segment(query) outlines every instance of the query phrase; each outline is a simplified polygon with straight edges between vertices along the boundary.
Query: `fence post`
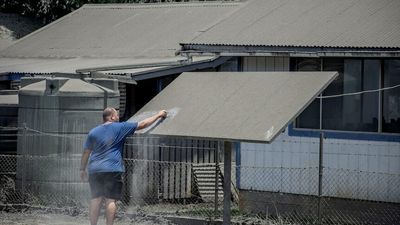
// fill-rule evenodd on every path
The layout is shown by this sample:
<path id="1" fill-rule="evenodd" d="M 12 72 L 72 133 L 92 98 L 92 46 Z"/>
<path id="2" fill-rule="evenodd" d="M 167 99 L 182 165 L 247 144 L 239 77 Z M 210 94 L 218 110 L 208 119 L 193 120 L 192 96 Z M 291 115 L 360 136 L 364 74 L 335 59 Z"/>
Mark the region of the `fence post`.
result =
<path id="1" fill-rule="evenodd" d="M 25 187 L 26 186 L 25 182 L 27 170 L 27 163 L 28 165 L 27 158 L 27 152 L 26 148 L 27 142 L 27 128 L 26 123 L 23 123 L 22 138 L 22 143 L 20 143 L 22 151 L 22 159 L 23 167 L 21 179 L 21 188 L 23 196 L 23 200 L 25 204 L 25 192 L 26 194 Z"/>
<path id="2" fill-rule="evenodd" d="M 223 190 L 224 194 L 223 205 L 224 209 L 223 216 L 223 225 L 229 225 L 231 221 L 231 169 L 231 159 L 232 143 L 229 141 L 224 141 L 224 171 Z"/>
<path id="3" fill-rule="evenodd" d="M 319 151 L 319 164 L 318 169 L 319 169 L 318 188 L 318 224 L 321 225 L 321 205 L 322 191 L 322 187 L 323 169 L 323 145 L 324 133 L 322 132 L 320 132 Z"/>
<path id="4" fill-rule="evenodd" d="M 214 208 L 215 218 L 217 218 L 218 214 L 218 193 L 219 189 L 218 185 L 219 169 L 219 156 L 218 158 L 220 146 L 220 142 L 218 140 L 217 145 L 217 146 L 214 151 L 215 169 L 215 185 Z"/>

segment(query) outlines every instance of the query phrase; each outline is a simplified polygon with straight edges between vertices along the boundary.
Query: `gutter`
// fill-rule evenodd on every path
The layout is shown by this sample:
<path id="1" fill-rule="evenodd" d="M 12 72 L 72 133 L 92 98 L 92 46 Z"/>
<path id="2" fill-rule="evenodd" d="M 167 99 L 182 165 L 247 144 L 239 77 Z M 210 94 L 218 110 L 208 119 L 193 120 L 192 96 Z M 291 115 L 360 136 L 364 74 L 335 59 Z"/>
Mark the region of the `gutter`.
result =
<path id="1" fill-rule="evenodd" d="M 133 64 L 113 66 L 100 67 L 96 67 L 77 69 L 75 73 L 81 74 L 86 73 L 90 73 L 90 76 L 97 77 L 110 78 L 117 79 L 121 82 L 126 83 L 131 83 L 127 81 L 130 80 L 135 83 L 137 81 L 166 76 L 173 74 L 178 74 L 184 72 L 192 71 L 209 68 L 214 68 L 220 65 L 225 62 L 231 58 L 230 56 L 217 56 L 210 59 L 202 60 L 193 62 L 191 57 L 185 60 L 172 61 L 166 62 L 161 62 L 138 64 Z M 162 68 L 157 68 L 135 73 L 127 73 L 127 76 L 114 75 L 110 75 L 101 73 L 101 71 L 124 70 L 146 68 L 151 68 L 153 67 L 164 67 Z"/>
<path id="2" fill-rule="evenodd" d="M 133 64 L 119 65 L 114 66 L 94 67 L 78 69 L 77 68 L 76 73 L 89 73 L 103 71 L 121 70 L 130 69 L 147 68 L 165 66 L 179 66 L 184 65 L 190 63 L 190 61 L 188 60 L 180 60 L 176 61 L 159 62 L 151 63 Z"/>
<path id="3" fill-rule="evenodd" d="M 181 53 L 192 56 L 207 54 L 211 53 L 223 56 L 278 56 L 301 57 L 385 57 L 393 58 L 400 57 L 400 48 L 344 48 L 322 47 L 304 47 L 282 46 L 260 46 L 218 45 L 187 44 L 186 44 L 184 44 Z"/>
<path id="4" fill-rule="evenodd" d="M 137 81 L 154 78 L 171 75 L 172 74 L 179 74 L 179 73 L 192 71 L 204 69 L 209 68 L 214 68 L 222 64 L 230 59 L 232 57 L 224 56 L 218 56 L 211 59 L 203 60 L 195 62 L 184 64 L 180 66 L 174 66 L 163 68 L 159 68 L 152 70 L 135 73 L 131 74 L 132 78 L 133 78 Z"/>

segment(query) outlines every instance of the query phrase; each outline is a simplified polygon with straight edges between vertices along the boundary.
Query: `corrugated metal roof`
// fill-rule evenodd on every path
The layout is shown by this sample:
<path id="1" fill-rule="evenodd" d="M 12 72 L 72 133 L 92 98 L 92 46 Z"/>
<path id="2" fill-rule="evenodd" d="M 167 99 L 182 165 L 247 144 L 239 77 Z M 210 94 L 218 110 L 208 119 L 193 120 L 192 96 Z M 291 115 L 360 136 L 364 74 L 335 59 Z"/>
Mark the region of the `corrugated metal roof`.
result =
<path id="1" fill-rule="evenodd" d="M 183 57 L 172 57 L 170 58 L 151 58 L 133 59 L 125 58 L 119 59 L 111 58 L 105 59 L 83 58 L 59 59 L 28 58 L 1 58 L 0 69 L 0 74 L 5 73 L 26 73 L 39 74 L 62 73 L 76 73 L 76 70 L 80 70 L 89 68 L 104 67 L 111 67 L 131 65 L 138 65 L 138 68 L 115 70 L 98 70 L 106 73 L 117 74 L 141 75 L 152 72 L 164 70 L 170 68 L 170 66 L 156 66 L 157 64 L 162 63 L 178 62 L 187 59 Z M 182 66 L 189 65 L 193 65 L 206 62 L 212 62 L 218 58 L 210 56 L 200 56 L 198 57 L 192 57 L 192 62 L 190 63 L 182 64 Z M 154 66 L 140 68 L 140 64 L 154 64 Z M 176 68 L 180 66 L 173 66 Z"/>
<path id="2" fill-rule="evenodd" d="M 102 58 L 150 58 L 173 57 L 175 52 L 180 49 L 179 43 L 186 39 L 190 39 L 205 31 L 235 11 L 241 3 L 229 3 L 216 2 L 210 3 L 150 4 L 86 5 L 70 14 L 23 38 L 15 44 L 0 52 L 0 56 L 4 57 L 51 58 L 72 58 L 79 57 Z"/>
<path id="3" fill-rule="evenodd" d="M 140 59 L 118 58 L 97 59 L 89 58 L 54 59 L 34 58 L 0 58 L 1 61 L 0 66 L 0 73 L 38 73 L 36 74 L 45 73 L 43 74 L 56 72 L 63 73 L 75 73 L 77 69 L 93 67 L 117 66 L 118 65 L 154 63 L 159 62 L 176 60 L 182 60 L 182 57 L 176 57 L 174 58 L 146 59 L 147 58 Z M 143 69 L 130 70 L 120 71 L 111 71 L 109 72 L 122 73 L 130 73 L 141 72 L 155 68 L 145 68 Z"/>
<path id="4" fill-rule="evenodd" d="M 252 0 L 225 20 L 213 27 L 206 32 L 193 39 L 188 39 L 183 43 L 215 45 L 271 46 L 319 47 L 395 48 L 400 48 L 400 1 L 395 0 L 282 0 Z"/>
<path id="5" fill-rule="evenodd" d="M 163 121 L 140 132 L 157 135 L 193 137 L 211 139 L 232 140 L 256 142 L 270 142 L 300 113 L 308 106 L 311 102 L 338 74 L 334 72 L 200 72 L 196 73 L 183 73 L 138 112 L 129 120 L 138 121 L 155 114 L 160 108 L 169 110 L 169 116 Z"/>

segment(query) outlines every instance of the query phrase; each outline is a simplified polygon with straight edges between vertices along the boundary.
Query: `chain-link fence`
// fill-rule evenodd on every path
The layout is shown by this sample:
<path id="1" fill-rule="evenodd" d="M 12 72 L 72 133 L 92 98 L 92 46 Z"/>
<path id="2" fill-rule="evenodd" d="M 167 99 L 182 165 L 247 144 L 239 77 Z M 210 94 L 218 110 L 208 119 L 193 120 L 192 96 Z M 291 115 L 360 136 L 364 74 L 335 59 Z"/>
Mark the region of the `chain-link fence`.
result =
<path id="1" fill-rule="evenodd" d="M 243 162 L 244 154 L 233 154 L 231 182 L 231 206 L 232 222 L 243 224 L 400 224 L 400 174 L 385 172 L 371 172 L 326 166 L 319 170 L 318 143 L 313 148 L 314 157 L 310 157 L 311 167 L 292 167 L 276 166 L 264 159 L 264 166 Z M 118 204 L 121 212 L 134 218 L 144 215 L 148 218 L 161 218 L 188 224 L 191 219 L 200 219 L 206 221 L 221 221 L 223 216 L 223 144 L 219 142 L 193 139 L 134 136 L 127 139 L 124 150 L 125 164 L 123 198 Z M 90 193 L 88 183 L 80 179 L 79 170 L 84 134 L 49 134 L 32 130 L 24 127 L 15 135 L 19 137 L 15 143 L 16 151 L 0 155 L 0 206 L 3 208 L 11 206 L 15 208 L 33 207 L 63 210 L 72 214 L 87 213 Z M 298 153 L 304 146 L 300 142 L 285 140 L 286 144 L 290 143 L 289 151 Z M 389 156 L 400 161 L 399 153 Z M 333 152 L 326 151 L 323 156 L 327 158 Z M 274 149 L 275 152 L 286 151 L 282 149 Z M 3 137 L 10 137 L 2 133 Z M 352 154 L 358 157 L 363 155 Z M 234 149 L 233 153 L 240 150 Z"/>
<path id="2" fill-rule="evenodd" d="M 399 224 L 400 218 L 400 207 L 399 203 L 376 201 L 352 198 L 344 198 L 332 197 L 329 192 L 330 186 L 348 186 L 342 183 L 344 179 L 354 176 L 365 176 L 364 178 L 373 182 L 379 182 L 381 176 L 389 175 L 380 173 L 363 174 L 359 171 L 337 170 L 330 168 L 324 168 L 324 183 L 325 189 L 320 197 L 317 193 L 318 186 L 308 190 L 309 184 L 305 184 L 302 188 L 298 189 L 293 187 L 294 192 L 264 191 L 244 189 L 240 189 L 240 204 L 239 208 L 242 213 L 249 213 L 260 216 L 263 218 L 273 218 L 285 221 L 289 224 L 395 224 Z M 276 185 L 282 182 L 294 185 L 309 179 L 304 177 L 304 174 L 311 174 L 315 176 L 315 184 L 318 184 L 318 168 L 300 168 L 296 169 L 278 168 L 265 168 L 241 167 L 239 170 L 247 175 L 241 177 L 243 182 L 257 180 L 260 185 L 269 185 L 259 181 L 267 181 Z M 390 174 L 392 180 L 390 184 L 390 188 L 396 188 L 399 184 L 399 175 Z M 372 190 L 376 195 L 386 191 L 381 189 Z M 358 191 L 364 191 L 369 187 L 362 187 Z M 361 193 L 347 193 L 355 196 Z M 357 180 L 351 180 L 354 186 Z M 271 187 L 277 189 L 282 190 L 281 187 Z M 298 194 L 300 190 L 303 194 Z M 386 186 L 385 182 L 382 186 Z"/>

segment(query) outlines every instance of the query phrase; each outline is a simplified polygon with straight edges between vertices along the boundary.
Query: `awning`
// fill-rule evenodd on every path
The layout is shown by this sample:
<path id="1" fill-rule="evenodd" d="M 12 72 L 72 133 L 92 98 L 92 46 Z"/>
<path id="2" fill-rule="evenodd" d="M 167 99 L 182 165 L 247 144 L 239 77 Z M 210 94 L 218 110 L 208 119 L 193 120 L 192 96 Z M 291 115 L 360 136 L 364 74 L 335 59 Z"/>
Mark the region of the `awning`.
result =
<path id="1" fill-rule="evenodd" d="M 272 142 L 276 136 L 313 101 L 316 96 L 320 93 L 334 80 L 338 73 L 333 72 L 200 72 L 182 74 L 131 118 L 130 120 L 139 121 L 155 113 L 161 109 L 166 109 L 170 112 L 168 118 L 141 132 L 156 135 L 190 137 L 231 141 L 263 142 L 268 143 Z"/>
<path id="2" fill-rule="evenodd" d="M 191 62 L 179 64 L 175 63 L 175 64 L 168 65 L 169 62 L 181 62 L 187 59 L 183 57 L 160 58 L 149 58 L 135 59 L 121 58 L 105 59 L 83 58 L 61 59 L 27 58 L 0 58 L 0 74 L 16 73 L 35 74 L 46 74 L 59 73 L 74 74 L 78 70 L 94 68 L 103 68 L 103 70 L 96 70 L 108 74 L 119 74 L 127 76 L 130 76 L 136 80 L 141 80 L 153 78 L 190 71 L 198 69 L 203 69 L 218 66 L 226 61 L 231 57 L 223 57 L 207 56 L 205 57 L 193 57 Z M 115 68 L 117 67 L 123 68 L 125 69 L 112 70 L 106 68 Z M 164 62 L 165 66 L 158 66 Z M 129 65 L 132 65 L 131 69 L 129 69 Z M 141 65 L 147 65 L 142 67 Z"/>
<path id="3" fill-rule="evenodd" d="M 110 66 L 114 66 L 132 64 L 146 64 L 159 62 L 172 61 L 178 61 L 184 59 L 183 57 L 175 57 L 173 58 L 161 58 L 163 59 L 153 58 L 148 59 L 146 58 L 141 59 L 121 58 L 73 58 L 67 59 L 45 58 L 0 58 L 1 61 L 0 66 L 0 73 L 27 73 L 36 74 L 59 73 L 75 73 L 77 69 L 104 66 L 102 67 Z"/>

